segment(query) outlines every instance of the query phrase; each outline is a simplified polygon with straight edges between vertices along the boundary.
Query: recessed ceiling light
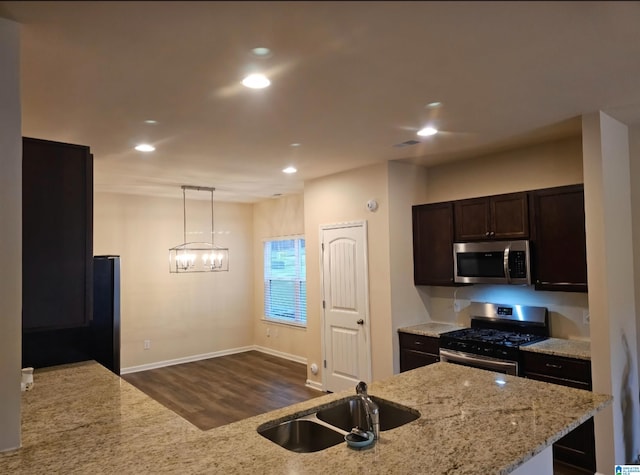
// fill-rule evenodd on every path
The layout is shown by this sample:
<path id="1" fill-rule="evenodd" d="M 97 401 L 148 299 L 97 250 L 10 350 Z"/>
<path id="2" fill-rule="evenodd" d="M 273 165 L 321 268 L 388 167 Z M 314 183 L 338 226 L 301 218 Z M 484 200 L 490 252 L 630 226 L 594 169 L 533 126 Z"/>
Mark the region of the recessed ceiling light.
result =
<path id="1" fill-rule="evenodd" d="M 262 74 L 250 74 L 242 80 L 242 84 L 246 87 L 254 89 L 260 89 L 268 87 L 271 83 L 267 77 Z"/>
<path id="2" fill-rule="evenodd" d="M 136 146 L 135 145 L 135 150 L 143 152 L 151 152 L 155 151 L 155 147 L 149 144 L 140 144 Z"/>
<path id="3" fill-rule="evenodd" d="M 291 143 L 290 146 L 293 147 L 300 147 L 301 145 L 301 143 Z"/>
<path id="4" fill-rule="evenodd" d="M 147 124 L 154 125 L 158 123 L 156 120 L 154 120 L 148 119 L 150 120 L 145 120 L 144 123 Z"/>
<path id="5" fill-rule="evenodd" d="M 270 55 L 272 51 L 268 48 L 264 47 L 256 47 L 251 50 L 253 55 L 260 57 L 266 57 Z"/>
<path id="6" fill-rule="evenodd" d="M 438 130 L 432 127 L 429 127 L 429 126 L 422 129 L 417 132 L 417 135 L 422 136 L 430 136 L 434 135 L 438 133 Z"/>
<path id="7" fill-rule="evenodd" d="M 429 108 L 437 108 L 441 106 L 443 104 L 440 102 L 437 101 L 429 103 L 424 107 Z"/>
<path id="8" fill-rule="evenodd" d="M 288 174 L 292 174 L 297 172 L 297 170 L 295 167 L 291 166 L 288 167 L 282 170 L 283 172 Z"/>

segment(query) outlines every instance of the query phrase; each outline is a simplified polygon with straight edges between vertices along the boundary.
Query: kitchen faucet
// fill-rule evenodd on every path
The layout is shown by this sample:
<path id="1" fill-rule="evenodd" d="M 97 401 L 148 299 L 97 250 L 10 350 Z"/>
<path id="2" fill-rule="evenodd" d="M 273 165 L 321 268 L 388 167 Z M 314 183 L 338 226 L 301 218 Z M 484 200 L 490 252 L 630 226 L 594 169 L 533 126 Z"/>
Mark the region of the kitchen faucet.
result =
<path id="1" fill-rule="evenodd" d="M 368 426 L 367 430 L 372 431 L 375 440 L 379 439 L 379 432 L 380 428 L 379 419 L 379 406 L 371 399 L 367 393 L 367 384 L 361 380 L 356 387 L 356 392 L 360 399 L 364 404 Z"/>

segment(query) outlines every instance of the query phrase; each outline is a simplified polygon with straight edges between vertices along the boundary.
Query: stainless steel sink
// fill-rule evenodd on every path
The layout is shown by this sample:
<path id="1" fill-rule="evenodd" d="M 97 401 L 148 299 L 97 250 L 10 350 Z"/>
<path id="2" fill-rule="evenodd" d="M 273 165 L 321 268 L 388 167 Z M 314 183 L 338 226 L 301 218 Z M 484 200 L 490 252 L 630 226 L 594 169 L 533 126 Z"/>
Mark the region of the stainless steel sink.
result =
<path id="1" fill-rule="evenodd" d="M 256 429 L 259 434 L 284 448 L 296 452 L 316 452 L 344 442 L 344 437 L 353 427 L 367 428 L 366 413 L 362 400 L 358 397 L 350 397 L 335 402 L 325 408 L 312 409 L 305 414 L 279 423 L 269 422 L 263 424 Z M 371 395 L 371 399 L 379 406 L 380 431 L 390 430 L 418 419 L 421 415 L 418 411 Z"/>
<path id="2" fill-rule="evenodd" d="M 366 414 L 364 404 L 360 398 L 354 397 L 342 401 L 340 404 L 321 410 L 316 413 L 317 418 L 322 421 L 346 431 L 350 431 L 354 427 L 358 427 L 362 428 L 366 427 Z M 379 411 L 380 431 L 390 430 L 420 418 L 420 413 L 413 409 L 403 406 L 372 396 L 371 399 L 379 406 Z"/>
<path id="3" fill-rule="evenodd" d="M 316 452 L 338 444 L 344 441 L 344 435 L 323 425 L 317 423 L 310 420 L 297 419 L 288 421 L 267 429 L 257 430 L 261 435 L 274 442 L 284 448 L 296 452 Z"/>

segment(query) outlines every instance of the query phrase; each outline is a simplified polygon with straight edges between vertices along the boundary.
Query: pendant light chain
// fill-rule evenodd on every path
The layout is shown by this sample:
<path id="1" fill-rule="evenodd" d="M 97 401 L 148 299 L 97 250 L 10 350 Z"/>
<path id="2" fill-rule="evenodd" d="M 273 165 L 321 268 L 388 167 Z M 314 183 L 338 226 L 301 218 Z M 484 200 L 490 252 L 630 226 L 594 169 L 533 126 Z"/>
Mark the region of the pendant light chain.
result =
<path id="1" fill-rule="evenodd" d="M 186 189 L 183 185 L 182 189 L 183 193 L 183 242 L 185 243 L 187 242 L 186 237 L 187 232 L 186 231 Z"/>
<path id="2" fill-rule="evenodd" d="M 212 228 L 211 235 L 211 241 L 212 245 L 215 245 L 215 238 L 214 217 L 214 207 L 213 192 L 216 191 L 214 187 L 212 190 L 211 188 L 211 230 Z"/>

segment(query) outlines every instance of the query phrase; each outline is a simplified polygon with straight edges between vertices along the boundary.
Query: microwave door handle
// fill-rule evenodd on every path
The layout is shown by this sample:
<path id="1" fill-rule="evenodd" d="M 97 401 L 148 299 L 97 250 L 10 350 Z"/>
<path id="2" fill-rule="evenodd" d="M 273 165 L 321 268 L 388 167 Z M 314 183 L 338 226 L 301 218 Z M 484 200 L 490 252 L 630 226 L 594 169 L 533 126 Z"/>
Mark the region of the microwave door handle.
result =
<path id="1" fill-rule="evenodd" d="M 511 284 L 511 278 L 509 270 L 509 258 L 511 243 L 510 243 L 505 247 L 504 254 L 503 266 L 504 268 L 504 274 L 506 278 L 507 284 Z"/>

